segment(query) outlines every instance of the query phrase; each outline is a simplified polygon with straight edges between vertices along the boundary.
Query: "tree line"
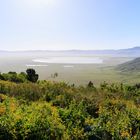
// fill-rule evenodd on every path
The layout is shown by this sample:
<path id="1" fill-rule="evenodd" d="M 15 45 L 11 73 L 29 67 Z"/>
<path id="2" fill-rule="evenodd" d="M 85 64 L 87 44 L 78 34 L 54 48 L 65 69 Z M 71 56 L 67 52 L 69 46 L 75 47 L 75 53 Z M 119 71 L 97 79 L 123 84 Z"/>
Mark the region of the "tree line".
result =
<path id="1" fill-rule="evenodd" d="M 29 81 L 35 83 L 36 83 L 39 77 L 39 76 L 34 69 L 27 69 L 25 74 L 25 72 L 23 72 L 19 73 L 19 74 L 15 72 L 9 71 L 11 72 L 5 73 L 0 73 L 0 80 L 9 81 L 17 83 L 23 83 Z"/>

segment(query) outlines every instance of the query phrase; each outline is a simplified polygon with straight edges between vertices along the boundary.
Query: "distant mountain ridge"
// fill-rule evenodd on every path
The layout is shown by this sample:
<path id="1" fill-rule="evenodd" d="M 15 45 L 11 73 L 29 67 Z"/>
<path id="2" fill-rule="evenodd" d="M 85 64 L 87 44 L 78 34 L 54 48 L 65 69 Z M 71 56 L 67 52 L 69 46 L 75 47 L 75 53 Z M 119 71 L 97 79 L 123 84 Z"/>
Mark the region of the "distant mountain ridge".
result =
<path id="1" fill-rule="evenodd" d="M 118 50 L 117 52 L 121 54 L 131 55 L 136 56 L 134 57 L 140 56 L 140 47 L 138 46 L 136 47 L 135 47 L 127 49 Z"/>
<path id="2" fill-rule="evenodd" d="M 125 49 L 113 50 L 109 49 L 111 50 L 33 50 L 17 51 L 8 51 L 0 50 L 0 53 L 48 53 L 46 52 L 54 53 L 52 52 L 59 53 L 66 53 L 81 54 L 86 54 L 101 55 L 108 55 L 123 56 L 127 56 L 136 57 L 140 57 L 140 46 L 136 46 L 136 47 Z"/>

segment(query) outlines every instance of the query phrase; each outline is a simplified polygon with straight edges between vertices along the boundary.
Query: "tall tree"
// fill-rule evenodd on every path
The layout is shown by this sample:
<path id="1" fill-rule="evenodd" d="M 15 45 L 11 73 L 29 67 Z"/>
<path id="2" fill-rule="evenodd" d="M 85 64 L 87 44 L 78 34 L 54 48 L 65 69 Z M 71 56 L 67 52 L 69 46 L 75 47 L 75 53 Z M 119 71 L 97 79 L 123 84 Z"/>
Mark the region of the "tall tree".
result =
<path id="1" fill-rule="evenodd" d="M 30 81 L 34 83 L 37 82 L 37 81 L 39 77 L 39 75 L 35 73 L 37 72 L 33 69 L 27 69 L 26 71 L 27 75 L 27 79 Z"/>

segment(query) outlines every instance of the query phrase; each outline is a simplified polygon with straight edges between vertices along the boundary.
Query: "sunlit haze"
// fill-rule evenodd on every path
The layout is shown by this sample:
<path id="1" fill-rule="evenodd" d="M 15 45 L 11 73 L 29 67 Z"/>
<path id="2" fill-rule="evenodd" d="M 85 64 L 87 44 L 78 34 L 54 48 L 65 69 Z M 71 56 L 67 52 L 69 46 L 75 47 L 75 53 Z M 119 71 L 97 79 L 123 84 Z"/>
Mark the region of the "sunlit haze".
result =
<path id="1" fill-rule="evenodd" d="M 84 0 L 1 0 L 0 3 L 0 50 L 64 50 L 79 49 L 83 50 L 110 49 L 118 49 L 129 48 L 140 45 L 140 27 L 139 29 L 140 21 L 140 11 L 139 4 L 140 6 L 140 1 L 136 0 Z"/>

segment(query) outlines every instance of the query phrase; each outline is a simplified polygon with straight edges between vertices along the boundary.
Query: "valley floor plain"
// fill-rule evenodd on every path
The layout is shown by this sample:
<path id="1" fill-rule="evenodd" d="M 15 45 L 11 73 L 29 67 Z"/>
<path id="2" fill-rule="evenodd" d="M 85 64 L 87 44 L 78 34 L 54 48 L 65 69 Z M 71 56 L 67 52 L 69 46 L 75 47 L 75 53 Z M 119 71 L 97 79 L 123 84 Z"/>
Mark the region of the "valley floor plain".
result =
<path id="1" fill-rule="evenodd" d="M 50 53 L 45 54 L 34 53 L 36 54 L 24 53 L 20 54 L 16 53 L 11 54 L 11 53 L 8 55 L 1 55 L 0 58 L 0 72 L 16 71 L 17 72 L 25 71 L 28 68 L 33 68 L 37 71 L 40 76 L 40 80 L 61 81 L 63 81 L 70 84 L 82 85 L 86 85 L 89 81 L 92 81 L 95 85 L 99 85 L 101 82 L 106 81 L 110 83 L 115 82 L 121 82 L 126 83 L 133 84 L 137 82 L 140 82 L 140 74 L 139 72 L 135 73 L 122 73 L 122 72 L 115 69 L 117 65 L 121 64 L 123 63 L 134 59 L 134 57 L 120 56 L 121 57 L 116 56 L 98 55 L 89 55 L 71 54 L 73 55 Z M 63 57 L 63 59 L 67 58 L 72 58 L 71 62 L 69 59 L 69 63 L 66 63 L 68 59 L 66 59 L 65 63 L 58 63 L 60 62 L 55 63 L 55 62 L 51 63 L 39 62 L 33 60 L 37 59 L 36 60 L 40 58 L 46 58 L 46 56 L 52 59 L 55 55 L 55 60 L 57 60 L 57 56 L 61 61 L 61 57 Z M 102 63 L 97 64 L 91 63 L 81 63 L 79 64 L 74 60 L 73 59 L 75 57 L 83 58 L 80 60 L 82 60 L 86 59 L 87 61 L 91 59 L 96 59 L 98 58 L 104 62 Z M 53 78 L 55 77 L 51 76 L 55 73 L 58 73 L 58 77 Z"/>

